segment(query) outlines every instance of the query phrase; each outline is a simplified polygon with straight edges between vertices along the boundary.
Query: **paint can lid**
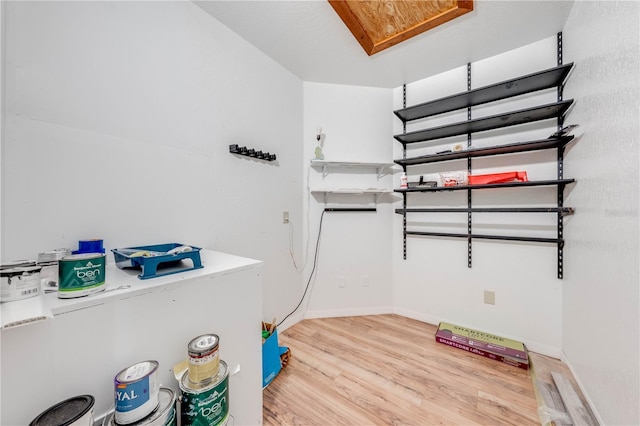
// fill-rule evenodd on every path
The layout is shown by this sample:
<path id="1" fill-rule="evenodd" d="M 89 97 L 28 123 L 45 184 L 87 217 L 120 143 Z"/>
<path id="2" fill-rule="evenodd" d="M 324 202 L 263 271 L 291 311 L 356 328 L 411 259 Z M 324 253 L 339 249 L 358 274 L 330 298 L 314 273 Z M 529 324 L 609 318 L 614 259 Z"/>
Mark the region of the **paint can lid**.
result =
<path id="1" fill-rule="evenodd" d="M 33 260 L 13 260 L 15 261 L 11 261 L 0 264 L 0 270 L 16 268 L 17 267 L 26 267 L 35 266 L 36 262 Z"/>
<path id="2" fill-rule="evenodd" d="M 103 254 L 89 253 L 85 253 L 81 254 L 72 254 L 64 257 L 58 260 L 67 261 L 75 261 L 82 260 L 97 259 L 105 257 L 105 255 Z"/>
<path id="3" fill-rule="evenodd" d="M 127 383 L 136 382 L 142 378 L 150 375 L 158 369 L 159 363 L 156 361 L 152 360 L 150 361 L 146 361 L 140 362 L 124 369 L 118 373 L 115 377 L 114 381 L 117 383 Z"/>
<path id="4" fill-rule="evenodd" d="M 219 337 L 215 334 L 206 334 L 197 337 L 191 340 L 188 345 L 188 354 L 191 356 L 200 356 L 211 352 L 216 350 L 219 344 Z"/>
<path id="5" fill-rule="evenodd" d="M 93 408 L 95 400 L 93 396 L 89 395 L 83 395 L 70 398 L 55 405 L 46 410 L 39 415 L 31 422 L 29 426 L 67 426 L 71 425 L 76 421 L 80 419 Z"/>
<path id="6" fill-rule="evenodd" d="M 11 277 L 23 275 L 29 275 L 35 273 L 40 272 L 43 266 L 21 266 L 7 269 L 0 269 L 0 276 L 5 277 Z"/>

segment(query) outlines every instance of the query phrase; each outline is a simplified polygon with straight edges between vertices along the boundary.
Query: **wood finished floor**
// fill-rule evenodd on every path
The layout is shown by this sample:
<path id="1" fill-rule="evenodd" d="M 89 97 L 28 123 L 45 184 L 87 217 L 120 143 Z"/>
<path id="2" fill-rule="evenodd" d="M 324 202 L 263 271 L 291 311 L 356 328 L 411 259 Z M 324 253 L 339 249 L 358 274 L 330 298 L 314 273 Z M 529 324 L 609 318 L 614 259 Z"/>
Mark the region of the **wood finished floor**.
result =
<path id="1" fill-rule="evenodd" d="M 305 320 L 279 334 L 279 344 L 291 348 L 292 356 L 287 366 L 263 392 L 263 416 L 265 425 L 475 425 L 540 425 L 535 394 L 529 372 L 437 343 L 433 337 L 437 327 L 396 315 L 367 316 Z"/>

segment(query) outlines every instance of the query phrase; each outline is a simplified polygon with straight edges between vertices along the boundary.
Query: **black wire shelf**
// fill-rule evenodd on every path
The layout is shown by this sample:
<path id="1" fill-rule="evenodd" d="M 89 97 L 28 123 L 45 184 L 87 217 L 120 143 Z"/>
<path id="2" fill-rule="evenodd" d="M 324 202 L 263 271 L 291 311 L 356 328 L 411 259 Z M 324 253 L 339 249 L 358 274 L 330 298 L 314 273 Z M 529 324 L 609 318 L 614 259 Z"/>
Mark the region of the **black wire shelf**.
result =
<path id="1" fill-rule="evenodd" d="M 557 244 L 561 246 L 564 244 L 564 240 L 557 238 L 528 237 L 520 236 L 490 235 L 477 234 L 455 233 L 433 232 L 410 231 L 406 231 L 406 235 L 419 236 L 438 237 L 472 239 L 479 239 L 496 240 L 509 241 L 528 242 L 552 244 Z"/>
<path id="2" fill-rule="evenodd" d="M 480 88 L 401 109 L 393 112 L 402 122 L 407 122 L 451 111 L 491 102 L 562 85 L 574 63 L 563 65 Z"/>
<path id="3" fill-rule="evenodd" d="M 395 209 L 395 213 L 399 214 L 412 213 L 560 213 L 564 215 L 570 215 L 574 213 L 574 209 L 570 207 L 483 207 L 461 208 L 444 208 L 415 208 Z"/>
<path id="4" fill-rule="evenodd" d="M 499 155 L 549 149 L 561 147 L 567 145 L 575 136 L 563 136 L 558 138 L 550 138 L 539 140 L 479 148 L 471 148 L 466 150 L 436 154 L 426 155 L 404 159 L 394 160 L 394 163 L 405 166 L 442 162 L 460 159 Z"/>
<path id="5" fill-rule="evenodd" d="M 491 184 L 485 184 L 463 185 L 445 187 L 441 186 L 435 187 L 426 187 L 424 188 L 418 187 L 394 189 L 394 192 L 404 193 L 415 192 L 433 192 L 450 191 L 486 189 L 501 188 L 515 188 L 524 187 L 547 186 L 554 186 L 552 185 L 564 186 L 575 182 L 575 179 L 559 179 L 557 180 L 548 180 L 519 182 L 510 182 Z"/>

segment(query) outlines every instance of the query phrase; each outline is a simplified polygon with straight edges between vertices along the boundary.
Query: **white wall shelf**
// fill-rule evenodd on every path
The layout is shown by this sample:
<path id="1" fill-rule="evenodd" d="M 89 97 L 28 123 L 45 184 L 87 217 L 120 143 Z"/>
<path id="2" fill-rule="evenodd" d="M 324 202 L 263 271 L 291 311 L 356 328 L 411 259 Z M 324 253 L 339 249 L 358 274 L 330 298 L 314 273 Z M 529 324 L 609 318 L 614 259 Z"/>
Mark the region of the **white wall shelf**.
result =
<path id="1" fill-rule="evenodd" d="M 322 168 L 323 179 L 329 172 L 329 168 L 350 168 L 371 169 L 375 169 L 378 179 L 385 175 L 393 172 L 394 163 L 359 162 L 337 161 L 315 160 L 311 160 L 311 167 L 316 168 Z"/>
<path id="2" fill-rule="evenodd" d="M 363 195 L 374 195 L 374 200 L 377 204 L 378 198 L 381 194 L 391 193 L 395 192 L 393 190 L 384 188 L 330 188 L 319 188 L 317 189 L 312 189 L 311 192 L 313 194 L 323 194 L 325 204 L 327 204 L 329 194 L 340 194 Z"/>
<path id="3" fill-rule="evenodd" d="M 375 171 L 377 180 L 388 174 L 393 173 L 394 169 L 397 165 L 393 163 L 365 162 L 337 161 L 315 160 L 310 161 L 310 167 L 322 170 L 322 177 L 323 181 L 333 168 L 338 174 L 345 170 L 353 169 L 367 173 L 368 170 Z M 323 194 L 324 198 L 324 202 L 326 205 L 330 194 L 372 195 L 374 196 L 374 202 L 377 203 L 380 195 L 387 193 L 393 193 L 392 188 L 368 187 L 321 187 L 310 189 L 312 194 Z"/>

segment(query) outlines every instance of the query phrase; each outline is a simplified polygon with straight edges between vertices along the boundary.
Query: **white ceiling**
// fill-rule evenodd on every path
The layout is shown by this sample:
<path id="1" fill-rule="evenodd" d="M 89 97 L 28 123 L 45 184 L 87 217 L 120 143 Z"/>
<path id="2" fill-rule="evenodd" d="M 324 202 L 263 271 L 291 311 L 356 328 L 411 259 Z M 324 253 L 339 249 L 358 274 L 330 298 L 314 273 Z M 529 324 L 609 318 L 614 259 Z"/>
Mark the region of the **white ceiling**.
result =
<path id="1" fill-rule="evenodd" d="M 475 0 L 473 11 L 372 56 L 368 56 L 326 0 L 246 0 L 211 0 L 193 2 L 304 81 L 391 88 L 415 81 L 552 36 L 561 31 L 573 5 L 573 0 L 543 1 L 501 0 Z"/>

